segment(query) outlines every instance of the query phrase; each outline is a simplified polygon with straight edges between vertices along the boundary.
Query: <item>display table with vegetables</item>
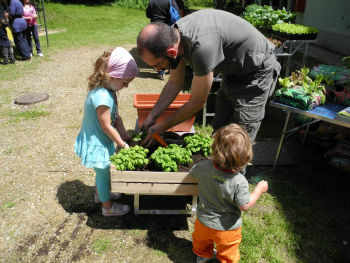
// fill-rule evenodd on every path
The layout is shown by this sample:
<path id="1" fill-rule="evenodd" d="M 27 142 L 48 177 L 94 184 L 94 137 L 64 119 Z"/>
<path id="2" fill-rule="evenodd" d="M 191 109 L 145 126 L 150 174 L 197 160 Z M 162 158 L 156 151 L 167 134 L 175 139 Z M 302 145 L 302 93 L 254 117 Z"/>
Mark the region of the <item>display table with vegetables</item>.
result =
<path id="1" fill-rule="evenodd" d="M 134 214 L 195 214 L 198 196 L 198 185 L 197 180 L 191 177 L 188 173 L 189 169 L 194 165 L 193 158 L 196 157 L 196 160 L 206 160 L 211 153 L 211 149 L 212 139 L 208 136 L 204 136 L 195 134 L 187 136 L 183 139 L 183 145 L 170 144 L 166 147 L 159 146 L 153 152 L 138 145 L 127 149 L 122 149 L 116 154 L 110 157 L 112 164 L 110 165 L 111 179 L 111 186 L 112 192 L 117 192 L 134 195 Z M 192 205 L 190 210 L 186 209 L 140 209 L 139 199 L 140 195 L 173 195 L 192 196 Z M 187 167 L 186 172 L 181 171 L 183 167 Z"/>

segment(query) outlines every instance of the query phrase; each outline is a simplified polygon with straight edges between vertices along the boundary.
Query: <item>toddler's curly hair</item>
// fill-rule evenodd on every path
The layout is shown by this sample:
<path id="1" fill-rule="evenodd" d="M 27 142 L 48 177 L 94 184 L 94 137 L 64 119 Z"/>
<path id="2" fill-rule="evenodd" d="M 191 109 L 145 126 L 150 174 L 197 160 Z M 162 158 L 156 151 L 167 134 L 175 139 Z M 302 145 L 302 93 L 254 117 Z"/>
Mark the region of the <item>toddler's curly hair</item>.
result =
<path id="1" fill-rule="evenodd" d="M 211 147 L 212 149 L 212 159 L 216 165 L 223 169 L 226 169 L 231 171 L 236 172 L 240 171 L 246 165 L 250 163 L 253 157 L 252 145 L 248 134 L 245 129 L 241 126 L 237 124 L 230 124 L 223 127 L 216 131 L 213 136 L 214 141 Z"/>
<path id="2" fill-rule="evenodd" d="M 107 69 L 108 63 L 110 56 L 113 51 L 113 49 L 109 49 L 111 50 L 106 51 L 98 58 L 94 64 L 94 70 L 92 74 L 88 77 L 88 90 L 92 90 L 99 86 L 107 88 L 108 80 L 109 74 L 108 76 Z"/>

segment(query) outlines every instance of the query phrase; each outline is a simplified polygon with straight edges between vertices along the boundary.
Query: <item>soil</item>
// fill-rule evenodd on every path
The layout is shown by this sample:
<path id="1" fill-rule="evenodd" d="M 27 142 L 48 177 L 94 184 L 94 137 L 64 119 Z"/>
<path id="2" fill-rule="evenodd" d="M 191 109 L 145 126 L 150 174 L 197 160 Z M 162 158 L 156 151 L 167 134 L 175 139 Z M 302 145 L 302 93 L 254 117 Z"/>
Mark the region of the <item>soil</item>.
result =
<path id="1" fill-rule="evenodd" d="M 178 172 L 189 172 L 190 170 L 195 164 L 209 159 L 208 157 L 205 157 L 200 154 L 195 154 L 191 156 L 191 158 L 193 161 L 192 163 L 184 164 L 179 164 L 178 167 Z M 153 162 L 149 162 L 151 163 L 144 167 L 143 166 L 142 171 L 161 171 L 160 169 L 155 166 Z"/>

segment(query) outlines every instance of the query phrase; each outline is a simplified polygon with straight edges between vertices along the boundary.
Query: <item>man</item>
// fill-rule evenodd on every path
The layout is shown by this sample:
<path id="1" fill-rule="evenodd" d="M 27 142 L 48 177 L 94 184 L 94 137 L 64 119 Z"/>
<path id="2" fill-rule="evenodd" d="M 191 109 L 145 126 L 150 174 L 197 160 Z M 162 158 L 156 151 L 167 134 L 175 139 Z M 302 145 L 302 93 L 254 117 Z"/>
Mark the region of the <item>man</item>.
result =
<path id="1" fill-rule="evenodd" d="M 139 34 L 137 41 L 139 55 L 147 64 L 158 70 L 171 68 L 170 79 L 165 85 L 158 101 L 144 122 L 143 126 L 161 134 L 171 127 L 182 122 L 197 113 L 205 104 L 212 85 L 214 72 L 221 73 L 222 81 L 216 97 L 215 116 L 213 122 L 214 131 L 230 123 L 237 123 L 245 126 L 252 142 L 254 141 L 265 113 L 265 106 L 268 99 L 273 93 L 281 67 L 277 61 L 274 52 L 274 45 L 249 23 L 241 18 L 225 11 L 207 9 L 192 13 L 176 22 L 172 27 L 159 23 L 153 23 L 144 27 Z M 173 101 L 181 90 L 185 76 L 186 62 L 193 68 L 194 75 L 191 87 L 191 100 L 185 104 L 173 115 L 161 123 L 155 124 L 156 120 Z M 149 146 L 153 141 L 149 135 L 142 145 Z"/>
<path id="2" fill-rule="evenodd" d="M 172 5 L 179 13 L 180 11 L 175 0 L 150 0 L 146 10 L 146 15 L 150 20 L 150 22 L 161 22 L 167 24 L 171 23 L 170 22 L 170 11 L 169 13 L 170 7 L 170 1 Z M 161 70 L 159 70 L 157 75 L 160 80 L 164 80 L 165 71 Z"/>

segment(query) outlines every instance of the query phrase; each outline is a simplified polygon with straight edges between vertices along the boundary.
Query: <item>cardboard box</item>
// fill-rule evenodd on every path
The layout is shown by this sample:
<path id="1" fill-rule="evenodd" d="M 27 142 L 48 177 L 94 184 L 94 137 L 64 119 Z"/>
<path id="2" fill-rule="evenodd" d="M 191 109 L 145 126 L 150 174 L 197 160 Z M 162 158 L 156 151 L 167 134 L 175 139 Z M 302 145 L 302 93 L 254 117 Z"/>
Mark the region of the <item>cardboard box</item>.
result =
<path id="1" fill-rule="evenodd" d="M 134 107 L 137 108 L 139 127 L 143 123 L 159 98 L 161 94 L 134 94 Z M 156 121 L 156 123 L 161 123 L 172 115 L 183 105 L 190 100 L 191 94 L 187 94 L 181 93 L 176 98 L 172 104 L 163 113 Z M 189 132 L 193 125 L 195 119 L 195 115 L 187 120 L 169 129 L 168 131 L 185 132 Z"/>

